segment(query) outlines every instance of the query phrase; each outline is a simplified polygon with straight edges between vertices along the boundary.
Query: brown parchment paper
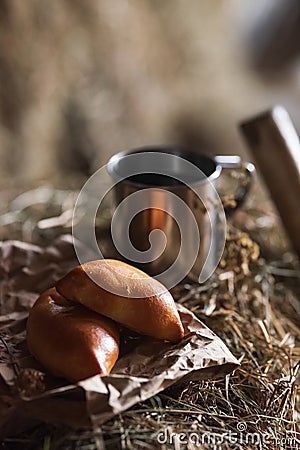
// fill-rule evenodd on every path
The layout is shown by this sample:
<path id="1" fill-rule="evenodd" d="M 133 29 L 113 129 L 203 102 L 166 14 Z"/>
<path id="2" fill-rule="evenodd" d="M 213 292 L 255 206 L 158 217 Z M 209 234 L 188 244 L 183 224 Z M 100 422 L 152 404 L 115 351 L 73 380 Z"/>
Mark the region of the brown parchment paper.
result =
<path id="1" fill-rule="evenodd" d="M 96 376 L 73 385 L 61 379 L 57 379 L 46 373 L 45 378 L 35 386 L 33 374 L 45 371 L 29 354 L 26 344 L 25 328 L 29 309 L 42 291 L 53 285 L 55 281 L 78 263 L 73 248 L 72 235 L 63 235 L 55 240 L 51 246 L 42 247 L 18 241 L 7 241 L 0 243 L 0 350 L 0 436 L 7 435 L 40 420 L 56 423 L 62 423 L 76 427 L 99 425 L 116 414 L 120 413 L 140 401 L 149 398 L 174 383 L 185 378 L 201 380 L 224 376 L 238 366 L 238 362 L 221 340 L 189 311 L 179 304 L 178 309 L 185 328 L 185 336 L 179 344 L 172 344 L 145 337 L 134 337 L 130 343 L 129 348 L 119 359 L 109 376 Z M 34 373 L 32 369 L 40 371 Z"/>

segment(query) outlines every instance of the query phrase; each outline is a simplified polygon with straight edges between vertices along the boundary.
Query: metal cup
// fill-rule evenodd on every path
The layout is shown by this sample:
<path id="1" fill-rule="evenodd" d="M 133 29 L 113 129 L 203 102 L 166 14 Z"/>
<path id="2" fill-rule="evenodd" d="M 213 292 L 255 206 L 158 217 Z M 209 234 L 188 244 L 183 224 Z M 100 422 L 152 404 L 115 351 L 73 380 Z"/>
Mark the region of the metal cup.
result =
<path id="1" fill-rule="evenodd" d="M 182 149 L 170 147 L 145 147 L 116 154 L 109 160 L 107 168 L 114 182 L 114 193 L 118 214 L 113 220 L 118 240 L 121 244 L 120 253 L 125 260 L 154 276 L 166 275 L 160 280 L 164 282 L 167 275 L 169 284 L 176 280 L 176 273 L 183 273 L 193 279 L 202 282 L 210 276 L 216 267 L 222 254 L 225 240 L 226 224 L 224 212 L 215 186 L 223 168 L 236 169 L 243 171 L 245 175 L 242 182 L 231 196 L 231 200 L 224 209 L 229 213 L 238 208 L 244 200 L 248 191 L 254 166 L 250 163 L 241 163 L 239 156 L 218 156 L 214 158 Z"/>

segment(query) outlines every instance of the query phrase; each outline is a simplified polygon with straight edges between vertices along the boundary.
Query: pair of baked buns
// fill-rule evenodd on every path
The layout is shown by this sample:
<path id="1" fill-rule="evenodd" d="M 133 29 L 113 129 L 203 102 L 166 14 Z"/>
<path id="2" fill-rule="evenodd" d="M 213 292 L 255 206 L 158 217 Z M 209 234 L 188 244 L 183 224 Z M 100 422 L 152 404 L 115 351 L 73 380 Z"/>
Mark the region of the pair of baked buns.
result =
<path id="1" fill-rule="evenodd" d="M 105 260 L 92 261 L 76 267 L 57 282 L 56 286 L 42 293 L 31 309 L 27 324 L 27 341 L 29 350 L 42 365 L 55 375 L 64 377 L 72 381 L 78 381 L 99 374 L 105 375 L 109 374 L 119 355 L 119 324 L 141 334 L 172 342 L 178 342 L 184 335 L 183 327 L 172 296 L 163 285 L 143 272 L 121 261 L 107 259 Z"/>

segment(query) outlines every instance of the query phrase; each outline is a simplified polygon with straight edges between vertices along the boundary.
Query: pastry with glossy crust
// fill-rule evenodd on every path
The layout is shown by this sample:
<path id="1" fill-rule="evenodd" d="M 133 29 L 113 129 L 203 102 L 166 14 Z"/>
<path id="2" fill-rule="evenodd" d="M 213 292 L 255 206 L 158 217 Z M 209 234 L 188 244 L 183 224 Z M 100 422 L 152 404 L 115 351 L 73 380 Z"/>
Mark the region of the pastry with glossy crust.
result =
<path id="1" fill-rule="evenodd" d="M 54 375 L 64 377 L 74 382 L 88 378 L 97 374 L 108 375 L 118 358 L 119 348 L 119 334 L 117 325 L 112 321 L 76 303 L 71 302 L 59 294 L 55 288 L 51 288 L 40 295 L 30 312 L 27 324 L 27 342 L 29 350 L 38 361 Z"/>
<path id="2" fill-rule="evenodd" d="M 76 267 L 56 283 L 57 291 L 66 298 L 79 303 L 96 312 L 110 318 L 136 332 L 159 339 L 174 342 L 178 342 L 184 335 L 183 327 L 172 296 L 168 290 L 158 281 L 132 266 L 120 261 L 111 259 L 105 259 L 88 262 Z"/>

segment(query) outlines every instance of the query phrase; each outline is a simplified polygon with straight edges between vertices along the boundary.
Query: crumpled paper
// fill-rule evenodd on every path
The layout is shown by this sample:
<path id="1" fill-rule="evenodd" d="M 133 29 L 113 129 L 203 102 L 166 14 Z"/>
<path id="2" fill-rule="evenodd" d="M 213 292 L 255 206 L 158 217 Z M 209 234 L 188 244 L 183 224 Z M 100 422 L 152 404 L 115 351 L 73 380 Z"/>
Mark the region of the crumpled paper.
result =
<path id="1" fill-rule="evenodd" d="M 43 247 L 18 241 L 7 241 L 0 243 L 0 287 L 1 291 L 0 308 L 0 437 L 25 428 L 37 421 L 61 423 L 76 427 L 100 425 L 113 416 L 124 411 L 133 405 L 154 395 L 169 386 L 182 379 L 212 379 L 224 376 L 238 366 L 238 362 L 221 340 L 188 310 L 179 304 L 178 308 L 185 330 L 185 337 L 177 344 L 157 341 L 149 337 L 130 336 L 127 345 L 127 351 L 123 351 L 110 376 L 96 376 L 73 385 L 62 379 L 55 378 L 48 374 L 43 377 L 44 369 L 30 355 L 27 348 L 25 328 L 29 309 L 42 291 L 52 286 L 57 280 L 78 263 L 73 247 L 72 235 L 63 235 L 55 240 L 51 246 Z"/>

